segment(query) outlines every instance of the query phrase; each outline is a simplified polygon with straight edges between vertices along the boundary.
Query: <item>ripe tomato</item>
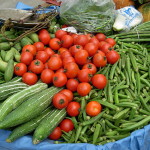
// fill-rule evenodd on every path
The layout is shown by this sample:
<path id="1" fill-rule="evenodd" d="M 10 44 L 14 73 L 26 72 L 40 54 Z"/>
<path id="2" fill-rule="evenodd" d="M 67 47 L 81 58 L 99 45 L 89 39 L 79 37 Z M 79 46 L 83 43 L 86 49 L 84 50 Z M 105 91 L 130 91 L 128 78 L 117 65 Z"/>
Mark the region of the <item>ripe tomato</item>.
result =
<path id="1" fill-rule="evenodd" d="M 83 47 L 80 45 L 74 45 L 69 48 L 69 52 L 70 52 L 72 56 L 74 56 L 76 52 L 81 51 L 79 50 L 83 50 Z"/>
<path id="2" fill-rule="evenodd" d="M 33 45 L 25 45 L 22 50 L 22 52 L 29 52 L 33 54 L 34 57 L 35 55 L 37 50 L 35 46 Z"/>
<path id="3" fill-rule="evenodd" d="M 84 46 L 84 50 L 86 50 L 88 52 L 89 56 L 94 56 L 92 55 L 96 54 L 97 50 L 98 50 L 98 46 L 93 43 L 88 43 Z"/>
<path id="4" fill-rule="evenodd" d="M 49 69 L 56 70 L 60 69 L 62 66 L 62 60 L 60 59 L 61 58 L 55 55 L 53 55 L 48 61 L 48 65 Z"/>
<path id="5" fill-rule="evenodd" d="M 96 116 L 101 112 L 102 108 L 101 104 L 96 101 L 90 101 L 86 106 L 86 111 L 87 115 L 91 116 L 92 117 Z"/>
<path id="6" fill-rule="evenodd" d="M 75 38 L 74 41 L 74 45 L 80 45 L 84 47 L 88 42 L 89 41 L 87 36 L 82 34 L 79 34 L 81 35 L 77 35 L 79 36 Z"/>
<path id="7" fill-rule="evenodd" d="M 70 102 L 67 107 L 66 110 L 68 115 L 74 117 L 79 115 L 80 111 L 80 107 L 81 107 L 79 102 L 78 102 L 72 101 L 74 102 Z"/>
<path id="8" fill-rule="evenodd" d="M 68 103 L 67 96 L 65 94 L 61 93 L 58 93 L 54 95 L 52 101 L 53 105 L 58 109 L 62 109 L 66 107 L 67 107 Z"/>
<path id="9" fill-rule="evenodd" d="M 106 54 L 111 50 L 112 50 L 112 46 L 108 43 L 106 43 L 102 45 L 100 50 Z"/>
<path id="10" fill-rule="evenodd" d="M 53 71 L 49 69 L 44 69 L 41 74 L 40 79 L 41 77 L 42 82 L 49 84 L 52 83 L 53 75 L 54 75 L 54 71 Z"/>
<path id="11" fill-rule="evenodd" d="M 73 92 L 77 91 L 77 87 L 79 83 L 77 79 L 69 79 L 66 84 L 67 89 L 71 90 Z"/>
<path id="12" fill-rule="evenodd" d="M 93 75 L 97 72 L 97 70 L 96 66 L 92 63 L 88 63 L 86 64 L 81 68 L 84 69 L 89 69 Z"/>
<path id="13" fill-rule="evenodd" d="M 33 45 L 36 47 L 37 51 L 43 51 L 44 49 L 44 44 L 41 42 L 35 42 Z"/>
<path id="14" fill-rule="evenodd" d="M 102 41 L 105 41 L 106 37 L 106 35 L 102 33 L 98 33 L 94 36 L 100 41 L 98 42 Z"/>
<path id="15" fill-rule="evenodd" d="M 56 72 L 60 72 L 64 73 L 64 68 L 59 68 L 61 69 L 56 70 Z"/>
<path id="16" fill-rule="evenodd" d="M 67 50 L 65 51 L 63 51 L 60 55 L 61 59 L 63 59 L 67 57 L 67 58 L 72 56 L 70 52 Z"/>
<path id="17" fill-rule="evenodd" d="M 103 44 L 107 44 L 107 42 L 105 41 L 100 41 L 99 43 L 99 47 L 100 51 L 101 49 L 103 45 Z"/>
<path id="18" fill-rule="evenodd" d="M 104 89 L 107 83 L 107 78 L 102 74 L 97 74 L 92 77 L 92 82 L 93 86 L 94 86 L 99 89 Z"/>
<path id="19" fill-rule="evenodd" d="M 78 34 L 73 34 L 71 35 L 73 39 L 73 40 L 74 42 L 77 37 L 78 39 Z"/>
<path id="20" fill-rule="evenodd" d="M 56 53 L 50 48 L 48 46 L 47 49 L 46 47 L 44 51 L 48 54 L 49 58 Z"/>
<path id="21" fill-rule="evenodd" d="M 30 65 L 31 68 L 30 69 L 33 73 L 38 74 L 39 74 L 43 71 L 44 67 L 44 66 L 43 62 L 37 59 L 36 59 L 32 61 Z"/>
<path id="22" fill-rule="evenodd" d="M 114 45 L 115 47 L 116 41 L 112 38 L 108 38 L 104 41 L 108 43 L 113 47 Z"/>
<path id="23" fill-rule="evenodd" d="M 22 79 L 23 82 L 29 85 L 34 85 L 38 80 L 38 78 L 36 74 L 35 73 L 27 72 L 23 74 Z"/>
<path id="24" fill-rule="evenodd" d="M 101 55 L 100 53 L 96 53 L 93 57 L 93 61 L 92 59 L 94 65 L 97 67 L 102 67 L 106 66 L 107 62 L 106 56 Z"/>
<path id="25" fill-rule="evenodd" d="M 23 63 L 17 63 L 14 67 L 14 71 L 15 75 L 20 76 L 22 76 L 26 71 L 27 73 L 27 66 Z"/>
<path id="26" fill-rule="evenodd" d="M 88 60 L 89 55 L 87 51 L 85 50 L 81 50 L 77 52 L 76 52 L 74 57 L 77 64 L 82 65 L 86 64 Z"/>
<path id="27" fill-rule="evenodd" d="M 73 44 L 73 40 L 72 36 L 68 35 L 64 35 L 61 39 L 62 45 L 62 47 L 67 48 L 71 47 Z"/>
<path id="28" fill-rule="evenodd" d="M 39 39 L 44 45 L 48 45 L 51 38 L 49 33 L 43 32 L 39 34 Z"/>
<path id="29" fill-rule="evenodd" d="M 73 99 L 73 92 L 71 90 L 67 89 L 64 89 L 62 90 L 58 93 L 62 93 L 66 95 L 67 97 L 68 102 L 71 102 Z"/>
<path id="30" fill-rule="evenodd" d="M 65 73 L 58 72 L 54 74 L 53 77 L 53 82 L 54 86 L 59 87 L 60 87 L 64 86 L 67 82 L 67 75 L 66 77 Z"/>
<path id="31" fill-rule="evenodd" d="M 44 65 L 44 68 L 47 69 L 48 69 L 48 65 L 47 61 Z"/>
<path id="32" fill-rule="evenodd" d="M 90 84 L 86 82 L 81 82 L 83 83 L 79 83 L 77 87 L 77 91 L 80 96 L 86 96 L 88 93 L 89 95 L 89 93 L 91 90 L 91 85 Z"/>
<path id="33" fill-rule="evenodd" d="M 68 49 L 66 48 L 61 47 L 58 51 L 58 52 L 61 56 L 61 53 L 65 52 L 63 51 L 68 51 Z"/>
<path id="34" fill-rule="evenodd" d="M 60 39 L 65 35 L 67 35 L 67 32 L 63 30 L 60 29 L 55 32 L 55 37 L 59 39 Z"/>
<path id="35" fill-rule="evenodd" d="M 62 135 L 62 131 L 61 131 L 60 127 L 56 127 L 48 137 L 50 140 L 56 140 L 60 139 L 61 135 Z"/>
<path id="36" fill-rule="evenodd" d="M 40 34 L 49 33 L 46 29 L 42 29 L 37 33 Z"/>
<path id="37" fill-rule="evenodd" d="M 49 55 L 44 51 L 38 51 L 36 55 L 36 59 L 40 60 L 44 63 L 46 63 L 49 58 Z"/>
<path id="38" fill-rule="evenodd" d="M 89 41 L 89 43 L 94 43 L 98 48 L 99 46 L 99 42 L 97 38 L 95 37 L 91 38 Z"/>
<path id="39" fill-rule="evenodd" d="M 94 35 L 89 33 L 90 34 L 86 34 L 86 35 L 88 39 L 89 40 L 94 37 Z"/>
<path id="40" fill-rule="evenodd" d="M 49 43 L 49 47 L 54 50 L 58 50 L 61 46 L 61 42 L 60 39 L 56 38 L 52 38 Z"/>
<path id="41" fill-rule="evenodd" d="M 102 55 L 102 56 L 106 56 L 105 53 L 100 50 L 96 51 Z"/>
<path id="42" fill-rule="evenodd" d="M 77 76 L 79 69 L 78 65 L 74 62 L 70 62 L 64 65 L 64 71 L 67 77 L 70 78 L 75 78 Z"/>
<path id="43" fill-rule="evenodd" d="M 120 57 L 119 53 L 113 50 L 111 51 L 110 52 L 106 54 L 106 56 L 108 63 L 113 64 L 117 62 L 120 58 Z"/>
<path id="44" fill-rule="evenodd" d="M 72 57 L 66 57 L 62 60 L 63 64 L 64 67 L 67 63 L 74 62 L 75 62 L 75 61 L 74 57 L 70 56 Z"/>
<path id="45" fill-rule="evenodd" d="M 79 81 L 82 82 L 90 82 L 92 77 L 93 76 L 91 71 L 88 69 L 83 69 L 78 71 L 78 76 L 77 76 Z"/>
<path id="46" fill-rule="evenodd" d="M 28 65 L 32 62 L 33 58 L 33 55 L 29 52 L 25 52 L 21 53 L 20 63 L 21 62 L 25 64 Z"/>
<path id="47" fill-rule="evenodd" d="M 66 132 L 72 131 L 74 129 L 74 125 L 72 121 L 73 120 L 67 119 L 63 119 L 65 120 L 62 120 L 59 126 L 61 129 L 62 130 Z"/>

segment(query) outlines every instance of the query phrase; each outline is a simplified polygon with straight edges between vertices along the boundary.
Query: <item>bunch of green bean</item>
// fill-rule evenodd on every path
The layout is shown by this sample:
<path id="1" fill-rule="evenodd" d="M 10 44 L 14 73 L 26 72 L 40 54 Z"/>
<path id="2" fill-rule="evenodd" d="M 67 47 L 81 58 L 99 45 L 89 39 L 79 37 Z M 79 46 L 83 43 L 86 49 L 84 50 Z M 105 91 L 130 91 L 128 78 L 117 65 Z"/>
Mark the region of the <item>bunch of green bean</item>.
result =
<path id="1" fill-rule="evenodd" d="M 106 76 L 108 80 L 108 84 L 104 90 L 93 90 L 91 94 L 85 97 L 76 98 L 81 104 L 81 110 L 79 116 L 75 117 L 69 117 L 73 122 L 75 126 L 75 130 L 68 132 L 70 133 L 63 132 L 62 140 L 68 143 L 90 143 L 98 145 L 102 145 L 109 142 L 113 142 L 120 139 L 124 138 L 130 135 L 134 131 L 141 128 L 150 123 L 150 52 L 142 45 L 133 43 L 131 44 L 119 42 L 115 49 L 120 53 L 121 57 L 120 59 L 115 65 L 108 65 L 104 68 L 101 68 L 98 73 L 102 73 Z M 86 105 L 89 101 L 97 101 L 101 104 L 103 108 L 101 113 L 95 117 L 91 117 L 87 116 L 85 109 Z M 57 140 L 56 143 L 60 143 Z"/>

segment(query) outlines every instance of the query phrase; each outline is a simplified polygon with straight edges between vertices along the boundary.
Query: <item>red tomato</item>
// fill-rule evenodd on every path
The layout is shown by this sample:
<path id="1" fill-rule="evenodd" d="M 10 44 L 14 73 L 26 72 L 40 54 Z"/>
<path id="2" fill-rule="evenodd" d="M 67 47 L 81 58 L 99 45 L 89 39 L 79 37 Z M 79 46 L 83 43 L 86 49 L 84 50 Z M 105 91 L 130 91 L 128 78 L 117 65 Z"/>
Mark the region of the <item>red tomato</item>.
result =
<path id="1" fill-rule="evenodd" d="M 96 54 L 97 50 L 98 50 L 98 46 L 93 43 L 88 43 L 84 46 L 84 50 L 86 50 L 88 52 L 89 56 L 94 56 L 92 55 Z"/>
<path id="2" fill-rule="evenodd" d="M 35 55 L 37 50 L 35 46 L 33 45 L 25 45 L 22 50 L 22 52 L 29 52 L 33 54 L 33 57 Z"/>
<path id="3" fill-rule="evenodd" d="M 56 70 L 56 72 L 60 72 L 64 73 L 64 68 L 59 68 L 61 69 Z"/>
<path id="4" fill-rule="evenodd" d="M 62 62 L 61 58 L 55 55 L 53 55 L 48 61 L 48 65 L 49 69 L 56 70 L 60 69 L 62 66 Z"/>
<path id="5" fill-rule="evenodd" d="M 73 92 L 71 90 L 67 89 L 64 89 L 62 90 L 58 93 L 62 93 L 66 95 L 67 97 L 68 102 L 71 102 L 73 99 Z"/>
<path id="6" fill-rule="evenodd" d="M 72 131 L 74 129 L 74 125 L 72 121 L 73 120 L 68 119 L 64 119 L 63 122 L 62 120 L 59 126 L 61 129 L 62 130 L 66 132 Z"/>
<path id="7" fill-rule="evenodd" d="M 91 90 L 91 85 L 90 84 L 86 82 L 81 82 L 83 83 L 79 83 L 77 87 L 77 91 L 80 96 L 86 96 L 88 93 L 89 95 L 89 93 Z"/>
<path id="8" fill-rule="evenodd" d="M 106 55 L 108 63 L 113 64 L 117 62 L 120 58 L 120 57 L 119 53 L 113 50 L 111 51 L 106 54 Z"/>
<path id="9" fill-rule="evenodd" d="M 54 73 L 55 72 L 49 69 L 44 69 L 41 73 L 40 79 L 41 77 L 42 82 L 49 84 L 52 83 Z"/>
<path id="10" fill-rule="evenodd" d="M 44 65 L 43 62 L 37 59 L 36 59 L 32 61 L 30 65 L 31 66 L 30 70 L 34 73 L 36 74 L 40 74 L 43 70 L 44 69 Z"/>
<path id="11" fill-rule="evenodd" d="M 99 42 L 97 38 L 95 37 L 91 38 L 89 41 L 89 43 L 94 43 L 98 48 L 99 46 Z"/>
<path id="12" fill-rule="evenodd" d="M 102 56 L 106 56 L 105 53 L 100 50 L 96 51 L 102 55 Z"/>
<path id="13" fill-rule="evenodd" d="M 66 107 L 67 107 L 68 103 L 67 96 L 65 94 L 61 93 L 58 93 L 54 95 L 52 101 L 53 105 L 58 109 L 62 109 Z"/>
<path id="14" fill-rule="evenodd" d="M 35 42 L 33 45 L 36 47 L 37 51 L 43 51 L 44 49 L 44 44 L 41 42 Z"/>
<path id="15" fill-rule="evenodd" d="M 94 37 L 94 35 L 89 33 L 90 34 L 86 34 L 86 35 L 88 39 L 89 40 Z"/>
<path id="16" fill-rule="evenodd" d="M 44 65 L 44 68 L 47 69 L 48 69 L 48 65 L 47 61 Z"/>
<path id="17" fill-rule="evenodd" d="M 100 51 L 101 49 L 103 45 L 103 44 L 107 44 L 108 43 L 104 41 L 100 41 L 99 43 L 99 47 Z"/>
<path id="18" fill-rule="evenodd" d="M 94 86 L 99 89 L 104 89 L 107 83 L 107 78 L 102 74 L 97 74 L 92 77 L 92 82 L 93 86 Z"/>
<path id="19" fill-rule="evenodd" d="M 105 41 L 106 37 L 106 35 L 102 33 L 98 33 L 94 36 L 100 41 L 98 42 L 102 41 Z"/>
<path id="20" fill-rule="evenodd" d="M 106 43 L 102 45 L 100 50 L 106 54 L 111 50 L 112 50 L 112 46 L 108 43 Z"/>
<path id="21" fill-rule="evenodd" d="M 22 79 L 23 82 L 29 85 L 34 85 L 38 80 L 38 78 L 36 74 L 35 73 L 27 72 L 23 74 Z"/>
<path id="22" fill-rule="evenodd" d="M 96 116 L 101 112 L 102 108 L 101 104 L 96 101 L 90 101 L 86 106 L 86 111 L 87 115 L 91 116 L 92 117 Z"/>
<path id="23" fill-rule="evenodd" d="M 62 45 L 62 47 L 67 48 L 71 47 L 73 44 L 73 40 L 72 36 L 68 35 L 64 35 L 61 39 Z"/>
<path id="24" fill-rule="evenodd" d="M 27 73 L 27 66 L 23 63 L 17 63 L 14 67 L 14 71 L 15 75 L 20 76 L 22 76 L 26 71 Z"/>
<path id="25" fill-rule="evenodd" d="M 36 59 L 40 60 L 44 63 L 46 63 L 49 58 L 49 55 L 44 51 L 38 51 L 36 55 Z"/>
<path id="26" fill-rule="evenodd" d="M 46 29 L 42 29 L 37 33 L 40 34 L 49 33 Z"/>
<path id="27" fill-rule="evenodd" d="M 67 32 L 63 30 L 59 29 L 61 30 L 57 30 L 55 33 L 55 37 L 59 39 L 60 39 L 65 35 L 67 35 Z"/>
<path id="28" fill-rule="evenodd" d="M 61 59 L 67 58 L 72 56 L 70 52 L 67 50 L 65 51 L 63 51 L 60 55 Z"/>
<path id="29" fill-rule="evenodd" d="M 74 56 L 76 52 L 81 51 L 79 50 L 83 50 L 83 47 L 79 45 L 74 45 L 69 48 L 69 52 L 70 52 L 72 56 Z"/>
<path id="30" fill-rule="evenodd" d="M 48 46 L 47 49 L 46 47 L 44 51 L 48 54 L 49 58 L 56 53 L 50 48 Z"/>
<path id="31" fill-rule="evenodd" d="M 25 52 L 21 53 L 20 63 L 21 62 L 25 64 L 28 65 L 32 62 L 33 58 L 33 55 L 29 52 Z"/>
<path id="32" fill-rule="evenodd" d="M 59 87 L 60 87 L 64 86 L 67 82 L 67 75 L 66 77 L 65 73 L 58 72 L 54 74 L 53 77 L 53 82 L 54 86 Z"/>
<path id="33" fill-rule="evenodd" d="M 60 139 L 61 135 L 62 135 L 62 131 L 61 131 L 60 127 L 56 127 L 48 137 L 48 138 L 52 140 L 56 140 Z"/>
<path id="34" fill-rule="evenodd" d="M 49 33 L 43 32 L 44 33 L 40 33 L 39 36 L 40 41 L 45 45 L 48 45 L 51 38 Z"/>
<path id="35" fill-rule="evenodd" d="M 74 57 L 70 56 L 72 57 L 65 57 L 62 62 L 63 62 L 63 66 L 64 66 L 68 63 L 72 62 L 76 62 L 75 61 Z"/>
<path id="36" fill-rule="evenodd" d="M 77 64 L 82 65 L 86 64 L 88 60 L 89 55 L 87 51 L 85 50 L 81 50 L 77 52 L 76 51 L 74 58 L 75 56 L 75 60 Z"/>
<path id="37" fill-rule="evenodd" d="M 96 53 L 93 57 L 93 61 L 92 59 L 94 65 L 97 67 L 102 67 L 106 66 L 107 62 L 106 56 L 101 55 L 100 53 Z"/>
<path id="38" fill-rule="evenodd" d="M 74 45 L 80 45 L 84 47 L 88 42 L 89 41 L 87 36 L 82 34 L 79 34 L 81 35 L 77 35 L 79 36 L 75 38 L 74 41 Z"/>
<path id="39" fill-rule="evenodd" d="M 88 69 L 83 69 L 78 71 L 78 76 L 77 76 L 79 81 L 82 82 L 90 82 L 92 77 L 92 72 Z"/>
<path id="40" fill-rule="evenodd" d="M 116 41 L 112 38 L 108 38 L 104 41 L 108 43 L 113 47 L 114 45 L 115 47 Z"/>
<path id="41" fill-rule="evenodd" d="M 61 53 L 65 52 L 63 51 L 68 51 L 68 49 L 66 48 L 61 47 L 58 51 L 58 52 L 61 56 Z"/>
<path id="42" fill-rule="evenodd" d="M 78 34 L 73 34 L 71 35 L 73 39 L 73 41 L 77 40 L 75 39 L 78 38 Z"/>
<path id="43" fill-rule="evenodd" d="M 78 65 L 77 64 L 73 62 L 70 62 L 64 65 L 64 71 L 67 77 L 70 78 L 75 78 L 77 76 L 79 69 Z"/>
<path id="44" fill-rule="evenodd" d="M 97 72 L 97 70 L 96 66 L 92 63 L 88 63 L 86 64 L 81 68 L 84 69 L 89 69 L 93 75 Z"/>
<path id="45" fill-rule="evenodd" d="M 67 89 L 71 90 L 73 92 L 77 91 L 77 87 L 79 83 L 77 79 L 69 79 L 66 84 Z"/>
<path id="46" fill-rule="evenodd" d="M 80 112 L 80 107 L 81 107 L 79 102 L 78 102 L 72 101 L 74 102 L 70 102 L 67 107 L 66 110 L 68 115 L 72 117 L 78 116 Z"/>
<path id="47" fill-rule="evenodd" d="M 56 38 L 52 38 L 49 43 L 50 48 L 54 50 L 58 50 L 61 46 L 61 42 L 60 39 Z"/>

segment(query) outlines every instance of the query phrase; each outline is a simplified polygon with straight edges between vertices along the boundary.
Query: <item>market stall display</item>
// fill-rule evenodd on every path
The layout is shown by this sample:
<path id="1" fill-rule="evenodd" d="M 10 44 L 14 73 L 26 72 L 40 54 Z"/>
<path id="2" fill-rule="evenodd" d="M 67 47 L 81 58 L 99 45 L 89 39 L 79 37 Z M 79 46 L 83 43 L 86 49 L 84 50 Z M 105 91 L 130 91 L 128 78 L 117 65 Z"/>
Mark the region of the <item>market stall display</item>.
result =
<path id="1" fill-rule="evenodd" d="M 150 114 L 150 26 L 150 21 L 140 22 L 135 26 L 130 29 L 120 32 L 113 30 L 113 22 L 109 30 L 106 24 L 102 24 L 106 30 L 99 28 L 102 22 L 90 24 L 82 24 L 82 19 L 72 19 L 73 15 L 67 15 L 73 12 L 72 10 L 77 11 L 74 7 L 61 14 L 61 4 L 60 6 L 60 16 L 52 17 L 45 28 L 37 28 L 37 31 L 30 29 L 29 30 L 9 27 L 5 28 L 0 35 L 0 129 L 6 129 L 0 131 L 7 134 L 4 140 L 10 145 L 18 141 L 26 135 L 30 134 L 29 139 L 33 149 L 38 145 L 47 144 L 48 138 L 58 149 L 59 145 L 68 146 L 69 148 L 76 143 L 79 149 L 85 148 L 90 145 L 94 149 L 95 145 L 100 149 L 110 147 L 114 148 L 119 141 L 128 145 L 131 138 L 136 139 L 136 136 L 131 137 L 136 133 L 146 136 L 145 129 L 149 132 Z M 99 3 L 92 1 L 87 5 L 88 11 L 92 11 L 99 7 Z M 109 9 L 110 3 L 115 6 L 112 0 L 105 4 Z M 66 4 L 67 0 L 63 0 L 62 6 Z M 139 7 L 140 3 L 139 1 L 134 4 Z M 72 21 L 78 21 L 77 27 Z M 4 130 L 11 130 L 10 135 Z M 135 150 L 133 144 L 131 147 Z M 66 28 L 72 26 L 74 28 Z M 83 13 L 87 10 L 86 7 Z M 75 12 L 74 15 L 79 15 Z M 106 18 L 104 16 L 104 23 Z"/>

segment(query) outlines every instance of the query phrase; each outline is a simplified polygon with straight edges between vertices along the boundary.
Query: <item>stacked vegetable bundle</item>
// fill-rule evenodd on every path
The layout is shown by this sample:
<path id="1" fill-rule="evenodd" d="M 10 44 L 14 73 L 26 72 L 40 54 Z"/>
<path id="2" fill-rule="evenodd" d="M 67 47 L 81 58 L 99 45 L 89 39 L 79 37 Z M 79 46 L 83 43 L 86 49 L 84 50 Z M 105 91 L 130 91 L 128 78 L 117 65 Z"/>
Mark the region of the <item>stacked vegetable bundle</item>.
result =
<path id="1" fill-rule="evenodd" d="M 150 53 L 147 44 L 124 43 L 122 36 L 116 35 L 117 39 L 108 38 L 102 33 L 94 34 L 72 34 L 62 30 L 57 30 L 53 39 L 46 29 L 42 29 L 38 34 L 34 33 L 30 36 L 31 42 L 27 39 L 22 41 L 20 58 L 19 63 L 15 64 L 14 71 L 15 75 L 20 76 L 11 80 L 12 76 L 8 81 L 0 86 L 0 99 L 2 102 L 0 105 L 0 129 L 9 129 L 13 130 L 6 141 L 13 142 L 18 138 L 27 134 L 33 133 L 33 143 L 37 144 L 48 137 L 53 140 L 61 140 L 54 143 L 82 143 L 103 144 L 117 140 L 129 136 L 131 132 L 142 127 L 150 122 L 150 89 Z M 15 59 L 15 54 L 9 60 Z"/>

